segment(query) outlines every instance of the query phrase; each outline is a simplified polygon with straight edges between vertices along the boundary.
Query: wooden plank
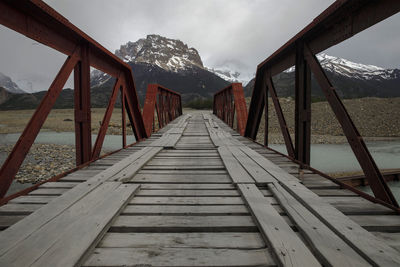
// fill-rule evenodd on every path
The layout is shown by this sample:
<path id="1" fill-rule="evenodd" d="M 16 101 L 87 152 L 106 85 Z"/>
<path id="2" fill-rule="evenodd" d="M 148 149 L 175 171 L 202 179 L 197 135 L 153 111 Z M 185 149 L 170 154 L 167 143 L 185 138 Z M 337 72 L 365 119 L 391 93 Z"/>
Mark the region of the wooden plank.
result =
<path id="1" fill-rule="evenodd" d="M 344 196 L 342 197 L 323 197 L 324 200 L 328 202 L 339 210 L 345 214 L 350 215 L 388 215 L 392 215 L 397 214 L 393 210 L 383 206 L 379 204 L 373 203 L 367 200 L 360 197 L 348 197 Z"/>
<path id="2" fill-rule="evenodd" d="M 0 230 L 3 230 L 7 228 L 21 220 L 26 216 L 16 215 L 11 215 L 13 216 L 7 215 L 0 215 Z"/>
<path id="3" fill-rule="evenodd" d="M 133 263 L 138 266 L 170 267 L 181 266 L 242 266 L 275 266 L 273 259 L 267 249 L 246 250 L 238 249 L 222 249 L 184 248 L 162 248 L 155 247 L 151 248 L 97 248 L 87 261 L 82 266 L 132 266 Z"/>
<path id="4" fill-rule="evenodd" d="M 196 166 L 198 165 L 188 166 L 150 166 L 148 165 L 143 167 L 143 170 L 225 170 L 224 166 L 223 165 L 219 166 Z"/>
<path id="5" fill-rule="evenodd" d="M 76 183 L 70 182 L 71 183 L 65 182 L 47 182 L 38 187 L 41 188 L 65 188 L 67 189 L 72 188 L 79 184 L 80 183 Z"/>
<path id="6" fill-rule="evenodd" d="M 400 252 L 400 233 L 394 233 L 378 232 L 374 232 L 372 233 L 387 244 L 394 248 L 398 251 Z"/>
<path id="7" fill-rule="evenodd" d="M 223 174 L 227 176 L 229 178 L 227 171 L 225 169 L 211 170 L 145 170 L 143 169 L 139 171 L 138 174 L 168 174 L 173 175 L 171 174 L 180 175 L 208 175 Z"/>
<path id="8" fill-rule="evenodd" d="M 241 164 L 256 182 L 256 183 L 261 184 L 271 183 L 272 182 L 276 180 L 266 171 L 262 168 L 255 162 L 238 148 L 238 147 L 229 146 L 228 148 L 234 156 Z"/>
<path id="9" fill-rule="evenodd" d="M 230 178 L 226 175 L 222 174 L 216 175 L 188 175 L 160 174 L 150 175 L 152 174 L 138 174 L 133 177 L 130 182 L 143 183 L 209 183 L 207 184 L 214 183 L 229 183 L 231 182 Z"/>
<path id="10" fill-rule="evenodd" d="M 40 208 L 43 207 L 44 204 L 19 204 L 7 203 L 7 204 L 0 207 L 0 215 L 28 215 Z"/>
<path id="11" fill-rule="evenodd" d="M 130 201 L 130 204 L 151 205 L 155 205 L 159 204 L 164 205 L 243 205 L 244 203 L 240 197 L 142 197 L 138 196 Z"/>
<path id="12" fill-rule="evenodd" d="M 252 179 L 252 178 L 242 166 L 228 149 L 229 148 L 225 147 L 222 146 L 218 148 L 218 151 L 225 166 L 225 167 L 229 174 L 232 179 L 233 183 L 255 183 L 254 179 Z"/>
<path id="13" fill-rule="evenodd" d="M 274 254 L 282 266 L 322 266 L 306 246 L 285 221 L 271 205 L 269 201 L 264 197 L 255 185 L 249 184 L 238 184 L 238 188 L 242 194 L 254 217 L 263 235 L 266 239 L 266 243 L 270 246 Z"/>
<path id="14" fill-rule="evenodd" d="M 25 196 L 21 196 L 11 200 L 9 203 L 29 204 L 46 204 L 55 199 L 56 198 L 58 197 L 54 196 L 35 196 L 27 195 Z"/>
<path id="15" fill-rule="evenodd" d="M 184 205 L 150 205 L 152 206 L 144 205 L 128 205 L 125 209 L 121 214 L 124 215 L 178 215 L 200 216 L 219 215 L 249 215 L 247 208 L 243 205 Z"/>
<path id="16" fill-rule="evenodd" d="M 286 176 L 279 176 L 279 174 L 275 174 L 281 186 L 299 201 L 320 220 L 349 245 L 371 264 L 381 266 L 398 266 L 400 263 L 400 254 L 377 238 L 351 219 L 353 216 L 348 217 L 326 202 L 299 182 L 286 179 Z M 383 217 L 381 216 L 373 216 L 376 217 Z"/>
<path id="17" fill-rule="evenodd" d="M 99 248 L 152 248 L 156 247 L 171 248 L 204 248 L 213 249 L 217 248 L 252 249 L 260 249 L 266 247 L 259 233 L 107 233 L 98 245 Z"/>
<path id="18" fill-rule="evenodd" d="M 348 217 L 360 225 L 365 229 L 369 231 L 392 232 L 400 232 L 400 216 L 398 215 L 378 215 L 380 216 L 372 215 L 353 215 Z"/>
<path id="19" fill-rule="evenodd" d="M 224 183 L 226 184 L 142 184 L 141 186 L 141 190 L 193 190 L 198 190 L 202 189 L 207 190 L 224 190 L 235 189 L 234 185 Z"/>
<path id="20" fill-rule="evenodd" d="M 129 185 L 122 185 L 125 187 L 119 187 L 120 183 L 107 182 L 99 186 L 68 208 L 58 216 L 48 222 L 45 227 L 38 228 L 29 235 L 4 251 L 0 257 L 0 266 L 8 266 L 12 263 L 16 266 L 30 266 L 37 264 L 36 266 L 75 266 L 72 264 L 62 264 L 64 260 L 68 262 L 73 259 L 78 260 L 82 255 L 81 253 L 86 251 L 87 247 L 82 247 L 78 244 L 91 244 L 103 228 L 101 222 L 94 223 L 93 219 L 98 220 L 102 214 L 101 209 L 108 211 L 104 218 L 109 218 L 113 214 L 107 207 L 113 207 L 117 204 L 121 206 L 119 199 L 125 197 L 124 203 L 138 186 L 126 187 Z M 65 245 L 71 242 L 75 245 L 66 245 L 75 249 L 65 253 Z M 50 255 L 58 251 L 65 256 L 54 257 Z M 51 261 L 52 259 L 56 259 L 57 263 L 46 264 L 47 260 Z M 83 233 L 78 231 L 82 230 L 87 227 Z M 86 238 L 81 238 L 84 232 Z M 108 201 L 107 195 L 112 201 Z M 25 252 L 21 257 L 21 251 Z M 10 227 L 6 231 L 14 228 Z M 97 231 L 94 235 L 92 231 Z M 53 253 L 48 254 L 51 250 Z M 77 236 L 73 234 L 79 233 Z"/>
<path id="21" fill-rule="evenodd" d="M 316 217 L 291 195 L 277 183 L 268 185 L 270 189 L 283 207 L 286 212 L 295 223 L 297 225 L 297 229 L 303 234 L 310 245 L 314 253 L 325 266 L 336 266 L 340 267 L 345 266 L 369 266 L 369 263 L 367 262 L 345 242 L 333 232 L 322 222 Z"/>
<path id="22" fill-rule="evenodd" d="M 312 191 L 318 195 L 323 197 L 327 196 L 336 197 L 347 196 L 358 197 L 360 196 L 350 190 L 342 189 L 313 189 Z"/>
<path id="23" fill-rule="evenodd" d="M 28 195 L 38 195 L 47 196 L 45 195 L 52 196 L 58 196 L 64 193 L 70 189 L 64 188 L 39 188 L 29 193 Z"/>
<path id="24" fill-rule="evenodd" d="M 164 159 L 166 158 L 158 159 L 160 158 L 155 158 L 148 162 L 148 166 L 156 165 L 160 166 L 169 165 L 187 165 L 198 166 L 202 165 L 209 166 L 223 166 L 222 163 L 221 159 L 217 158 L 212 159 L 196 158 L 177 158 L 179 159 L 172 158 Z"/>
<path id="25" fill-rule="evenodd" d="M 116 190 L 104 197 L 102 201 L 94 207 L 84 216 L 80 216 L 64 231 L 62 236 L 54 243 L 52 242 L 51 247 L 38 259 L 30 266 L 35 266 L 39 267 L 44 266 L 79 266 L 85 259 L 86 253 L 91 252 L 107 231 L 112 221 L 124 207 L 129 199 L 130 199 L 139 186 L 131 185 L 120 185 Z M 65 252 L 65 247 L 70 248 L 66 254 Z M 49 242 L 47 237 L 44 237 L 47 242 Z"/>
<path id="26" fill-rule="evenodd" d="M 160 216 L 119 216 L 112 225 L 109 232 L 175 232 L 173 233 L 180 232 L 254 232 L 258 230 L 252 219 L 251 216 L 172 216 L 168 215 Z"/>
<path id="27" fill-rule="evenodd" d="M 117 181 L 126 182 L 132 179 L 134 175 L 162 149 L 161 147 L 154 147 L 156 148 L 152 148 L 129 164 L 129 165 L 116 174 L 112 176 L 112 180 Z"/>
<path id="28" fill-rule="evenodd" d="M 174 196 L 172 197 L 181 196 L 192 196 L 213 197 L 217 197 L 221 196 L 232 197 L 239 196 L 239 193 L 235 190 L 140 190 L 142 191 L 138 192 L 137 196 L 157 197 Z"/>
<path id="29" fill-rule="evenodd" d="M 0 248 L 0 256 L 12 248 L 21 241 L 29 236 L 44 225 L 56 217 L 83 197 L 95 189 L 111 176 L 129 164 L 133 160 L 146 151 L 146 147 L 131 156 L 117 163 L 117 164 L 98 174 L 87 181 L 78 185 L 73 188 L 41 208 L 32 213 L 23 220 L 15 224 L 11 227 L 0 233 L 0 242 L 2 245 Z"/>

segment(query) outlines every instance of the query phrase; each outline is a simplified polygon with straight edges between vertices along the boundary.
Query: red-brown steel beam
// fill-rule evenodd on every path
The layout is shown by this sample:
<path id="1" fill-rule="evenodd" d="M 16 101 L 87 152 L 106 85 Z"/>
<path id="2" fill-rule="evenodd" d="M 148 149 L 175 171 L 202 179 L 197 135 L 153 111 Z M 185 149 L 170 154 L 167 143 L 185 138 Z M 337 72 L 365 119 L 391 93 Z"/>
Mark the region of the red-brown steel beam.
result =
<path id="1" fill-rule="evenodd" d="M 75 132 L 76 156 L 76 165 L 80 165 L 86 162 L 90 161 L 92 149 L 91 132 L 91 112 L 90 89 L 90 66 L 88 52 L 88 48 L 85 44 L 81 46 L 81 59 L 75 67 L 74 74 L 74 110 Z"/>
<path id="2" fill-rule="evenodd" d="M 297 43 L 295 73 L 295 153 L 294 157 L 301 162 L 308 165 L 310 164 L 311 138 L 311 73 L 309 68 L 305 61 L 303 53 L 303 43 Z"/>
<path id="3" fill-rule="evenodd" d="M 351 37 L 360 32 L 393 15 L 400 11 L 400 1 L 396 0 L 340 0 L 335 2 L 317 17 L 301 31 L 265 60 L 258 65 L 256 75 L 252 98 L 249 109 L 249 114 L 245 132 L 245 136 L 252 139 L 256 139 L 264 105 L 263 89 L 263 76 L 267 70 L 274 76 L 296 64 L 296 44 L 300 41 L 306 41 L 309 45 L 310 49 L 316 54 Z"/>
<path id="4" fill-rule="evenodd" d="M 118 77 L 114 85 L 111 96 L 110 97 L 107 108 L 102 121 L 95 143 L 92 154 L 91 159 L 95 159 L 99 157 L 101 152 L 102 147 L 107 131 L 109 124 L 114 108 L 118 95 L 120 91 L 122 76 Z"/>
<path id="5" fill-rule="evenodd" d="M 154 118 L 154 114 L 156 103 L 158 90 L 158 86 L 155 84 L 149 84 L 147 88 L 146 93 L 143 110 L 143 118 L 145 125 L 147 136 L 150 136 L 152 132 L 153 128 Z M 159 122 L 159 127 L 161 127 L 159 114 L 157 114 Z"/>
<path id="6" fill-rule="evenodd" d="M 156 111 L 158 120 L 159 128 L 160 129 L 179 116 L 182 115 L 181 102 L 181 98 L 180 94 L 161 86 L 157 84 L 149 84 L 147 88 L 146 93 L 143 111 L 143 118 L 147 135 L 150 136 L 154 128 L 154 112 Z"/>
<path id="7" fill-rule="evenodd" d="M 41 102 L 14 147 L 12 151 L 0 169 L 0 197 L 4 197 L 7 191 L 31 147 L 47 117 L 55 103 L 57 98 L 61 92 L 67 80 L 79 59 L 80 49 L 76 48 L 75 52 L 70 56 L 68 57 L 58 73 Z"/>
<path id="8" fill-rule="evenodd" d="M 396 0 L 337 0 L 302 30 L 264 61 L 258 65 L 257 70 L 266 67 L 271 71 L 271 76 L 274 76 L 294 65 L 296 60 L 296 43 L 302 40 L 307 42 L 311 50 L 316 54 L 329 48 L 350 38 L 356 34 L 397 13 L 400 11 L 400 1 Z"/>
<path id="9" fill-rule="evenodd" d="M 281 107 L 279 101 L 271 76 L 267 79 L 267 84 L 275 109 L 281 130 L 285 143 L 287 151 L 289 156 L 294 157 L 295 153 L 294 154 L 294 149 L 292 141 L 288 127 Z"/>
<path id="10" fill-rule="evenodd" d="M 247 119 L 247 109 L 244 94 L 243 88 L 241 83 L 233 83 L 228 86 L 222 89 L 214 94 L 213 107 L 213 113 L 231 127 L 233 127 L 234 123 L 235 114 L 236 112 L 236 116 L 238 132 L 242 135 L 244 135 Z"/>
<path id="11" fill-rule="evenodd" d="M 122 131 L 122 148 L 126 148 L 126 117 L 125 98 L 125 90 L 123 87 L 123 91 L 122 89 L 120 94 L 121 102 L 121 107 Z"/>
<path id="12" fill-rule="evenodd" d="M 366 177 L 375 196 L 380 199 L 397 207 L 399 207 L 397 202 L 391 191 L 378 168 L 374 160 L 370 154 L 367 147 L 352 120 L 345 107 L 341 101 L 335 89 L 330 82 L 320 64 L 309 48 L 305 44 L 304 49 L 305 58 L 312 71 L 326 98 L 336 116 L 351 147 Z"/>
<path id="13" fill-rule="evenodd" d="M 245 136 L 255 140 L 259 126 L 265 99 L 263 95 L 265 89 L 264 81 L 267 71 L 271 77 L 296 64 L 296 158 L 301 160 L 302 164 L 308 165 L 310 154 L 310 125 L 311 107 L 309 73 L 307 63 L 311 67 L 314 74 L 319 76 L 319 83 L 324 82 L 325 91 L 330 92 L 330 102 L 334 109 L 337 117 L 349 132 L 345 133 L 364 172 L 370 179 L 376 181 L 370 183 L 376 197 L 385 201 L 390 205 L 398 207 L 398 205 L 385 181 L 381 177 L 380 172 L 358 132 L 344 108 L 339 98 L 330 91 L 331 85 L 322 71 L 319 64 L 314 55 L 332 46 L 341 42 L 400 11 L 400 1 L 392 0 L 338 0 L 322 13 L 300 32 L 264 61 L 258 65 L 254 88 L 249 110 L 249 114 L 246 127 Z M 305 65 L 302 44 L 307 44 L 309 54 Z"/>
<path id="14" fill-rule="evenodd" d="M 71 23 L 65 18 L 41 0 L 25 1 L 18 1 L 4 0 L 0 2 L 0 23 L 7 27 L 56 50 L 67 55 L 72 55 L 75 48 L 83 45 L 88 48 L 88 54 L 90 65 L 116 78 L 121 72 L 124 73 L 127 86 L 127 92 L 128 114 L 135 137 L 139 141 L 146 137 L 138 99 L 130 66 L 121 60 Z"/>
<path id="15" fill-rule="evenodd" d="M 90 65 L 115 77 L 122 73 L 124 80 L 124 101 L 134 135 L 138 142 L 146 137 L 146 133 L 130 66 L 118 58 L 72 24 L 66 19 L 46 4 L 40 0 L 24 1 L 1 0 L 0 5 L 0 23 L 5 26 L 41 43 L 69 56 L 68 67 L 72 58 L 75 63 L 71 68 L 75 68 L 74 76 L 75 84 L 75 113 L 77 164 L 90 161 L 92 155 L 91 146 L 90 103 Z M 51 108 L 47 110 L 48 106 L 53 106 L 56 96 L 62 90 L 58 86 L 66 74 L 64 65 L 35 114 L 43 115 L 39 120 L 35 115 L 23 133 L 33 133 L 28 135 L 21 135 L 22 141 L 17 142 L 14 153 L 10 154 L 9 160 L 4 163 L 0 172 L 0 191 L 4 195 L 22 162 L 31 145 L 39 130 Z M 42 106 L 46 107 L 44 111 Z"/>

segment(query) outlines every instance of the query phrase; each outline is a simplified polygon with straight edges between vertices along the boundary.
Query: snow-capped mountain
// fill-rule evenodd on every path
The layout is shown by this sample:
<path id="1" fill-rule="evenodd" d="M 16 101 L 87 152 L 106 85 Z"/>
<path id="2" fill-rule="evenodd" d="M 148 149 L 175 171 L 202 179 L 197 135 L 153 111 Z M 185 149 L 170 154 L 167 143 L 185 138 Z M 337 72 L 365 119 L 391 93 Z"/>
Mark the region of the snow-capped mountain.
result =
<path id="1" fill-rule="evenodd" d="M 125 45 L 121 45 L 119 50 L 114 51 L 116 55 L 126 62 L 144 63 L 153 64 L 165 70 L 175 72 L 196 66 L 200 68 L 204 68 L 199 54 L 196 49 L 190 48 L 180 40 L 171 39 L 157 35 L 147 35 L 147 37 L 134 42 L 129 42 Z"/>
<path id="2" fill-rule="evenodd" d="M 26 92 L 19 88 L 17 84 L 13 82 L 11 78 L 0 72 L 0 87 L 2 87 L 11 93 L 20 94 L 24 93 Z"/>
<path id="3" fill-rule="evenodd" d="M 171 39 L 157 35 L 148 35 L 146 38 L 140 39 L 135 42 L 131 42 L 121 45 L 119 49 L 114 53 L 125 62 L 130 65 L 133 71 L 135 82 L 140 100 L 143 100 L 148 83 L 158 83 L 181 93 L 184 102 L 194 100 L 197 98 L 209 98 L 213 96 L 213 93 L 226 86 L 229 82 L 205 68 L 199 54 L 195 48 L 188 47 L 188 45 L 179 40 Z M 114 80 L 109 75 L 94 69 L 91 72 L 91 86 L 94 88 L 103 88 L 112 86 Z"/>
<path id="4" fill-rule="evenodd" d="M 244 86 L 251 78 L 251 76 L 246 75 L 238 71 L 227 68 L 219 69 L 221 68 L 210 68 L 206 67 L 207 70 L 215 74 L 221 78 L 229 82 L 230 83 L 234 83 L 238 82 L 243 84 Z"/>
<path id="5" fill-rule="evenodd" d="M 319 53 L 317 57 L 340 96 L 344 98 L 354 98 L 370 96 L 381 97 L 395 97 L 400 96 L 400 69 L 387 69 L 377 66 L 358 63 L 345 59 L 328 55 L 324 53 Z M 275 76 L 274 79 L 278 91 L 278 95 L 283 96 L 290 96 L 294 94 L 294 77 L 295 67 L 291 67 L 285 71 Z M 322 96 L 322 92 L 315 81 L 312 82 L 312 94 L 317 97 Z M 245 88 L 246 95 L 250 96 L 254 85 L 254 78 Z"/>
<path id="6" fill-rule="evenodd" d="M 328 55 L 324 53 L 321 53 L 316 56 L 322 67 L 327 71 L 355 79 L 366 80 L 379 79 L 386 80 L 399 78 L 399 69 L 385 69 L 381 67 L 376 66 L 357 63 L 351 61 L 346 59 L 341 58 Z M 288 73 L 296 71 L 294 66 L 285 71 Z"/>

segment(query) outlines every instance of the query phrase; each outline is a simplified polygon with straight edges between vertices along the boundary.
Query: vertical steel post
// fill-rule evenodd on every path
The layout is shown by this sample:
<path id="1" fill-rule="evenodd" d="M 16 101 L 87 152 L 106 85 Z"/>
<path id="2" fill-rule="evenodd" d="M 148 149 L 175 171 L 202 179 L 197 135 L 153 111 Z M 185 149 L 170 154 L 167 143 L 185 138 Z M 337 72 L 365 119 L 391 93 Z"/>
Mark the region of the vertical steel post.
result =
<path id="1" fill-rule="evenodd" d="M 264 146 L 268 146 L 268 142 L 269 128 L 268 107 L 268 92 L 267 88 L 264 87 L 264 101 L 265 105 L 264 110 L 264 121 L 265 125 L 264 130 Z"/>
<path id="2" fill-rule="evenodd" d="M 305 61 L 303 52 L 304 43 L 299 41 L 296 45 L 296 53 L 295 76 L 295 158 L 301 162 L 308 165 L 310 164 L 311 134 L 311 73 L 309 68 Z"/>
<path id="3" fill-rule="evenodd" d="M 76 160 L 76 164 L 80 165 L 86 162 L 90 161 L 92 149 L 91 130 L 91 113 L 90 90 L 90 74 L 89 53 L 89 49 L 87 45 L 81 45 L 81 59 L 75 67 L 74 74 L 74 106 L 75 126 Z"/>
<path id="4" fill-rule="evenodd" d="M 120 94 L 121 98 L 121 104 L 122 128 L 122 147 L 125 148 L 126 148 L 126 125 L 125 102 L 125 87 L 121 87 L 122 89 Z"/>

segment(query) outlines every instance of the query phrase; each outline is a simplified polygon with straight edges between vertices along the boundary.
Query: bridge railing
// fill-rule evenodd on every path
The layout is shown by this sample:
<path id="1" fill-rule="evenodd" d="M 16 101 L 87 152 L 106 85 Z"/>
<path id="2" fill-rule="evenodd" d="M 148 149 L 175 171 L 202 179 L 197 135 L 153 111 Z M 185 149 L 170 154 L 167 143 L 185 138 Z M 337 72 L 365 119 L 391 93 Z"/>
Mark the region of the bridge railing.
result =
<path id="1" fill-rule="evenodd" d="M 91 161 L 99 157 L 101 149 L 119 90 L 121 93 L 123 114 L 127 113 L 134 134 L 137 141 L 147 137 L 130 66 L 122 61 L 95 41 L 42 1 L 33 0 L 31 1 L 0 1 L 0 23 L 5 26 L 34 40 L 65 54 L 67 58 L 17 142 L 0 170 L 0 198 L 5 195 L 33 143 L 72 71 L 74 72 L 74 109 L 76 152 L 76 164 L 80 165 Z M 112 93 L 94 146 L 92 148 L 91 133 L 90 76 L 90 66 L 100 70 L 116 78 Z M 123 147 L 126 147 L 125 115 L 122 119 L 123 131 Z"/>
<path id="2" fill-rule="evenodd" d="M 258 66 L 245 132 L 245 136 L 255 140 L 264 108 L 266 121 L 265 128 L 264 145 L 268 146 L 268 91 L 272 99 L 289 157 L 299 162 L 304 166 L 308 166 L 310 162 L 311 116 L 311 72 L 312 72 L 342 128 L 345 135 L 361 167 L 376 198 L 381 200 L 395 207 L 399 207 L 396 200 L 382 175 L 345 107 L 338 96 L 335 88 L 329 80 L 315 55 L 324 50 L 345 40 L 396 13 L 400 11 L 400 1 L 390 0 L 376 1 L 354 0 L 338 0 L 316 18 L 306 27 Z M 295 65 L 295 139 L 293 144 L 276 92 L 272 77 Z"/>
<path id="3" fill-rule="evenodd" d="M 178 93 L 157 84 L 149 84 L 147 88 L 143 111 L 143 118 L 147 136 L 150 136 L 152 132 L 156 131 L 155 111 L 157 115 L 157 119 L 158 129 L 161 129 L 171 121 L 183 114 L 182 111 L 181 95 Z"/>
<path id="4" fill-rule="evenodd" d="M 235 116 L 237 123 L 237 129 L 240 134 L 244 135 L 246 125 L 247 117 L 247 109 L 244 94 L 243 88 L 241 83 L 233 83 L 228 86 L 222 89 L 214 94 L 213 107 L 213 113 L 219 118 L 229 125 L 230 127 L 234 128 L 234 122 Z"/>

